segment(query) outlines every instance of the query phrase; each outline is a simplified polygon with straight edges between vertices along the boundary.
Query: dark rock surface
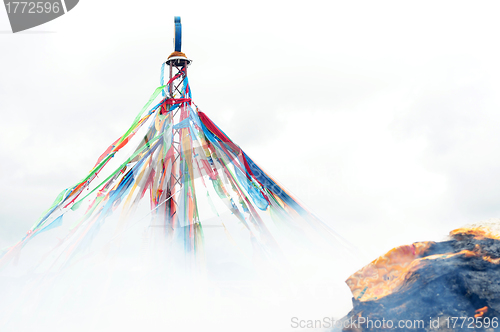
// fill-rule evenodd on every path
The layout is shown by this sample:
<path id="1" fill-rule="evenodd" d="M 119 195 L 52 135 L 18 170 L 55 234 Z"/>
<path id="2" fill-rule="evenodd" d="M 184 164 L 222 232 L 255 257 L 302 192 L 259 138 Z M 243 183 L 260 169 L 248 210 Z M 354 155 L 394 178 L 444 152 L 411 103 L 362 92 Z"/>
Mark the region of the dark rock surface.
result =
<path id="1" fill-rule="evenodd" d="M 500 263 L 494 259 L 500 258 L 500 240 L 478 237 L 468 234 L 461 234 L 448 241 L 431 244 L 422 257 L 434 255 L 443 255 L 441 257 L 425 260 L 419 268 L 407 276 L 402 286 L 395 292 L 377 300 L 361 302 L 353 299 L 353 308 L 343 320 L 342 328 L 338 328 L 334 331 L 387 331 L 391 330 L 410 331 L 500 331 Z M 482 314 L 476 310 L 487 307 L 487 312 Z M 367 324 L 370 319 L 373 324 Z"/>

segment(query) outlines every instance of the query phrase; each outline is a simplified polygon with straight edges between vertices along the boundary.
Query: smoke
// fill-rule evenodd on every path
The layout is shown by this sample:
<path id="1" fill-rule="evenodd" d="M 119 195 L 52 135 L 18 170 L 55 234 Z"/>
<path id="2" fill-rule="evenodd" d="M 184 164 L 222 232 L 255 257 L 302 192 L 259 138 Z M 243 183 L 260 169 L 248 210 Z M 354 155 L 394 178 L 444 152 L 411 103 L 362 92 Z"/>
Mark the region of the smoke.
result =
<path id="1" fill-rule="evenodd" d="M 0 273 L 0 330 L 5 331 L 158 331 L 294 331 L 291 322 L 292 318 L 342 317 L 351 309 L 351 293 L 343 281 L 360 265 L 353 254 L 335 249 L 327 249 L 277 237 L 283 256 L 267 258 L 253 246 L 247 232 L 229 215 L 221 216 L 226 229 L 210 219 L 204 225 L 205 245 L 194 255 L 186 252 L 181 243 L 165 241 L 163 235 L 164 229 L 151 227 L 150 220 L 142 218 L 140 207 L 137 218 L 130 220 L 119 236 L 113 236 L 118 217 L 110 216 L 84 248 L 68 256 L 68 248 L 61 239 L 68 231 L 70 224 L 79 217 L 76 213 L 68 215 L 62 227 L 41 234 L 23 248 L 18 262 L 7 267 Z"/>

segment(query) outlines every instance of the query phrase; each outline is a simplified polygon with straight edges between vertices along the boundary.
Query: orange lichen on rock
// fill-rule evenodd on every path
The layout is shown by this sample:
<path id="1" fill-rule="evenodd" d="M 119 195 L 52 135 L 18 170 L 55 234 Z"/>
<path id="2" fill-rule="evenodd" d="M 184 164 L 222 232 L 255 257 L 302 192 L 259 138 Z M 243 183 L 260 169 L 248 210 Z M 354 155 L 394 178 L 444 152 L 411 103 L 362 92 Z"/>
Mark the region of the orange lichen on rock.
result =
<path id="1" fill-rule="evenodd" d="M 465 257 L 474 257 L 483 256 L 482 259 L 495 264 L 500 264 L 500 258 L 495 259 L 485 255 L 482 251 L 480 246 L 476 245 L 473 250 L 462 250 L 456 253 L 450 253 L 438 254 L 422 257 L 433 242 L 422 242 L 409 245 L 400 246 L 391 250 L 386 254 L 378 258 L 360 270 L 349 277 L 346 281 L 355 299 L 362 302 L 376 300 L 384 297 L 397 291 L 403 284 L 408 276 L 426 264 L 426 261 L 440 259 L 448 259 L 455 256 L 462 255 Z"/>
<path id="2" fill-rule="evenodd" d="M 477 318 L 482 317 L 484 314 L 488 312 L 488 306 L 484 306 L 486 307 L 483 307 L 479 309 L 475 310 L 476 315 L 475 313 L 474 317 Z"/>
<path id="3" fill-rule="evenodd" d="M 486 238 L 495 239 L 500 240 L 500 231 L 484 226 L 478 226 L 476 227 L 464 227 L 456 229 L 450 232 L 450 236 L 459 240 L 464 236 L 473 236 L 475 239 L 480 240 Z"/>
<path id="4" fill-rule="evenodd" d="M 348 278 L 346 281 L 355 299 L 362 301 L 368 301 L 378 299 L 392 293 L 397 287 L 401 285 L 409 271 L 413 271 L 418 264 L 418 260 L 433 242 L 421 242 L 410 245 L 405 245 L 392 249 L 386 254 L 378 258 Z"/>
<path id="5" fill-rule="evenodd" d="M 483 259 L 484 260 L 489 262 L 493 264 L 500 264 L 500 258 L 492 258 L 489 256 L 484 256 Z"/>
<path id="6" fill-rule="evenodd" d="M 420 242 L 410 245 L 405 245 L 392 249 L 349 277 L 346 281 L 355 299 L 363 302 L 377 300 L 395 292 L 399 290 L 406 280 L 408 276 L 422 267 L 431 260 L 442 259 L 448 259 L 455 256 L 461 255 L 466 258 L 476 257 L 493 264 L 500 264 L 500 257 L 493 257 L 478 244 L 471 249 L 465 249 L 458 252 L 452 252 L 452 248 L 449 248 L 451 252 L 426 255 L 426 250 L 435 243 L 433 242 Z M 470 225 L 451 231 L 450 235 L 454 240 L 459 241 L 470 239 L 472 236 L 475 240 L 494 239 L 500 239 L 500 228 L 481 225 Z"/>

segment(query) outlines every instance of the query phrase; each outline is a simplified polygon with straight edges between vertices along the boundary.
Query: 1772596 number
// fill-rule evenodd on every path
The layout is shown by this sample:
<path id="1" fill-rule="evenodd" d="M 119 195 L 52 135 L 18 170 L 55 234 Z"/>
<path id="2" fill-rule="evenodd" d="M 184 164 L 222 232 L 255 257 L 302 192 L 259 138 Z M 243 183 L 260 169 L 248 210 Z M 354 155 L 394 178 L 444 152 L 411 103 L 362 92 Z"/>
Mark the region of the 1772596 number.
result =
<path id="1" fill-rule="evenodd" d="M 34 14 L 39 13 L 37 14 L 46 13 L 57 13 L 61 10 L 59 2 L 6 2 L 7 13 L 23 13 Z"/>
<path id="2" fill-rule="evenodd" d="M 470 317 L 448 317 L 446 320 L 447 324 L 447 328 L 468 328 L 472 329 L 477 328 L 497 328 L 499 325 L 497 316 L 493 318 L 485 317 L 476 317 L 478 318 Z"/>

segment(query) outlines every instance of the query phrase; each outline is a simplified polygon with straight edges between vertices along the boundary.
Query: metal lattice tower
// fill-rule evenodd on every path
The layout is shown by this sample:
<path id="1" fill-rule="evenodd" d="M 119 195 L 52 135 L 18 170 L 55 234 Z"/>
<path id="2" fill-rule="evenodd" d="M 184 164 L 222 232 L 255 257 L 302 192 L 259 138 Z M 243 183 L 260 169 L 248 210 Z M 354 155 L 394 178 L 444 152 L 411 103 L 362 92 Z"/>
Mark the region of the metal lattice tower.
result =
<path id="1" fill-rule="evenodd" d="M 167 59 L 166 64 L 169 69 L 169 75 L 167 101 L 170 99 L 173 101 L 180 98 L 186 98 L 185 93 L 184 85 L 187 81 L 187 67 L 192 63 L 181 50 L 182 40 L 182 29 L 180 17 L 175 17 L 174 51 Z M 181 168 L 183 156 L 181 129 L 174 128 L 172 135 L 172 143 L 175 153 L 175 158 L 173 164 L 170 182 L 169 191 L 165 194 L 169 197 L 172 196 L 166 207 L 166 228 L 173 228 L 179 224 L 178 215 L 177 211 L 178 201 L 178 193 L 182 185 L 183 170 Z M 184 107 L 176 107 L 171 115 L 173 124 L 178 123 L 183 120 L 182 115 Z M 166 112 L 170 114 L 173 104 L 166 102 Z"/>

